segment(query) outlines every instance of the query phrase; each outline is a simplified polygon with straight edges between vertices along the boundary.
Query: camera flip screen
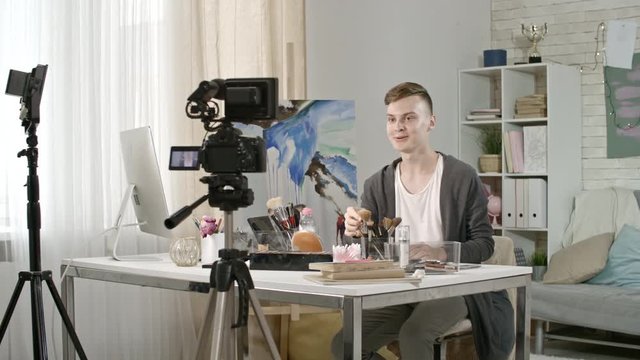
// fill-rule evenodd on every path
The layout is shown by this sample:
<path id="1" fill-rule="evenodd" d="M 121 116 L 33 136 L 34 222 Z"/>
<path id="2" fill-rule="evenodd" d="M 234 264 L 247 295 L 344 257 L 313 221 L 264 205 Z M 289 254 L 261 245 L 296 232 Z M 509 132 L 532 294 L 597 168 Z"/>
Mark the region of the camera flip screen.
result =
<path id="1" fill-rule="evenodd" d="M 169 169 L 172 170 L 197 170 L 200 168 L 199 161 L 199 155 L 201 148 L 196 146 L 171 146 Z"/>

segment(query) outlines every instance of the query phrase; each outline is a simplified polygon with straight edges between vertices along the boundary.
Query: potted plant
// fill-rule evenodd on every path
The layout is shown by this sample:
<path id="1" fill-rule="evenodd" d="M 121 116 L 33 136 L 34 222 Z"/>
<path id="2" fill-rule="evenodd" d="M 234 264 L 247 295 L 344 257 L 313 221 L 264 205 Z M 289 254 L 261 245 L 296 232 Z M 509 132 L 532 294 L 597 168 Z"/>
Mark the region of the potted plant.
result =
<path id="1" fill-rule="evenodd" d="M 480 172 L 486 173 L 487 172 L 501 172 L 502 163 L 501 159 L 502 141 L 502 133 L 499 126 L 482 126 L 478 135 L 478 142 L 483 153 L 479 159 Z"/>
<path id="2" fill-rule="evenodd" d="M 542 281 L 545 272 L 547 268 L 547 257 L 546 253 L 539 251 L 535 251 L 530 258 L 530 263 L 532 267 L 532 281 Z"/>

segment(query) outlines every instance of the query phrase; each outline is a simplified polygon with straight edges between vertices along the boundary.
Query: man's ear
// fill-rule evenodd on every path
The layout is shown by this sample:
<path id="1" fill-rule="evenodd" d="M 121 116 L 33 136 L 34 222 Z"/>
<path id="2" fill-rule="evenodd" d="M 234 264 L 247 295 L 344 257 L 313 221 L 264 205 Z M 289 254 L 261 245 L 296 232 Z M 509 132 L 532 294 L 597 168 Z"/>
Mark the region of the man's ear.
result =
<path id="1" fill-rule="evenodd" d="M 429 132 L 433 129 L 435 128 L 436 124 L 436 117 L 435 115 L 431 115 L 429 118 L 427 130 Z"/>

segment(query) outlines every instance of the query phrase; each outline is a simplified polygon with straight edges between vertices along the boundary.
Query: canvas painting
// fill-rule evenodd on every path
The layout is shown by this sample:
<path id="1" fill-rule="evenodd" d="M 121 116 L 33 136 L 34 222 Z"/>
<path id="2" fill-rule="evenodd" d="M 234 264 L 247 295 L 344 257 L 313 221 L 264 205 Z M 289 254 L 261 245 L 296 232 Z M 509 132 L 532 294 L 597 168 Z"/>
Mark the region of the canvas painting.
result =
<path id="1" fill-rule="evenodd" d="M 604 71 L 605 81 L 605 97 L 607 125 L 607 158 L 617 158 L 635 156 L 640 156 L 640 52 L 633 55 L 632 69 L 615 68 L 607 66 Z"/>
<path id="2" fill-rule="evenodd" d="M 267 190 L 269 198 L 280 196 L 285 203 L 303 204 L 314 210 L 314 218 L 325 250 L 330 250 L 340 236 L 341 229 L 340 216 L 345 212 L 347 207 L 357 205 L 357 188 L 355 138 L 355 102 L 351 100 L 287 100 L 280 104 L 276 120 L 258 129 L 262 134 L 257 133 L 257 125 L 240 126 L 244 136 L 262 135 L 266 143 L 267 159 Z"/>

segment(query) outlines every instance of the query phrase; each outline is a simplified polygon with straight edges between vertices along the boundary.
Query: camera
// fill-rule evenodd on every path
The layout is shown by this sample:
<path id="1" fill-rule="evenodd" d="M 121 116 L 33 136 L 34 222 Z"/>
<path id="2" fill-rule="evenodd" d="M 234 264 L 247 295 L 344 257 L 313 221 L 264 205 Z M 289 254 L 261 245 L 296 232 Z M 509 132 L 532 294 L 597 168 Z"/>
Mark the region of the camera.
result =
<path id="1" fill-rule="evenodd" d="M 171 148 L 169 170 L 197 170 L 201 167 L 208 173 L 266 172 L 266 152 L 264 140 L 260 137 L 252 138 L 243 136 L 240 130 L 233 127 L 232 122 L 250 122 L 256 120 L 275 119 L 276 113 L 278 96 L 277 91 L 278 85 L 277 78 L 244 78 L 240 79 L 217 79 L 201 82 L 196 90 L 189 96 L 185 110 L 188 118 L 201 119 L 206 130 L 212 132 L 203 142 L 202 146 L 175 146 Z M 220 118 L 219 106 L 212 99 L 225 100 L 225 118 Z"/>

